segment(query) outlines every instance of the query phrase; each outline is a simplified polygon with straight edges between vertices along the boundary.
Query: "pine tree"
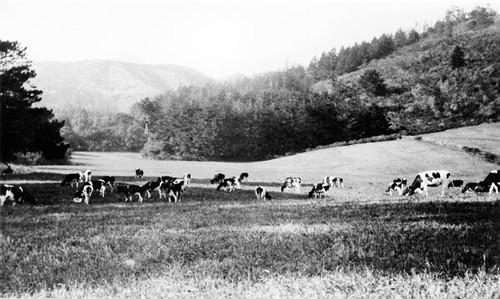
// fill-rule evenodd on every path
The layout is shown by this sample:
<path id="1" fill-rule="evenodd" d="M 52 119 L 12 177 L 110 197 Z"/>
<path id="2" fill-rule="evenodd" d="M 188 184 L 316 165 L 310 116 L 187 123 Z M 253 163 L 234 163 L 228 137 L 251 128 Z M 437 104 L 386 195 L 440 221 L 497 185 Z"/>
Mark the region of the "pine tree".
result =
<path id="1" fill-rule="evenodd" d="M 452 69 L 456 69 L 464 67 L 466 64 L 465 55 L 463 51 L 460 46 L 456 45 L 454 49 L 451 56 L 451 65 Z"/>

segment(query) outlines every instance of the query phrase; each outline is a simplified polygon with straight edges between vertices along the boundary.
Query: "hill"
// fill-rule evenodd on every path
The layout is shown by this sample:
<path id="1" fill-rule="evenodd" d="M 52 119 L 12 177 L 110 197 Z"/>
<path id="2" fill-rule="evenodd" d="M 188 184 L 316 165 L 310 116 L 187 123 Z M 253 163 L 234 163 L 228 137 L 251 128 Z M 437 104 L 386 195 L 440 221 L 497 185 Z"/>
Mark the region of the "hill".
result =
<path id="1" fill-rule="evenodd" d="M 34 62 L 33 67 L 38 76 L 32 82 L 44 92 L 41 104 L 56 111 L 78 107 L 94 111 L 129 112 L 131 106 L 142 99 L 148 97 L 153 97 L 164 92 L 177 89 L 181 85 L 187 86 L 192 85 L 200 86 L 206 84 L 210 79 L 198 71 L 185 67 L 174 65 L 157 65 L 137 64 L 117 61 L 99 60 L 87 60 L 75 62 Z"/>

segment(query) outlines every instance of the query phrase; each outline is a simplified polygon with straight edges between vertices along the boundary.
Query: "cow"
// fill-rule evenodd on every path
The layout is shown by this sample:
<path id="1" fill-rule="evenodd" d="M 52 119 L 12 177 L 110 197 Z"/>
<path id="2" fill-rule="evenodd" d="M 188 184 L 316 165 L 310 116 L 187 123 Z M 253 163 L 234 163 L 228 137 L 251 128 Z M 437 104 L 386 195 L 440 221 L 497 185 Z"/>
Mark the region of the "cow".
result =
<path id="1" fill-rule="evenodd" d="M 90 170 L 85 170 L 81 172 L 82 181 L 85 182 L 89 182 L 91 181 L 92 171 Z"/>
<path id="2" fill-rule="evenodd" d="M 5 163 L 5 165 L 8 167 L 2 171 L 2 176 L 4 176 L 13 174 L 13 170 L 9 164 Z"/>
<path id="3" fill-rule="evenodd" d="M 491 193 L 494 189 L 494 187 L 491 187 L 496 184 L 495 183 L 487 183 L 483 181 L 482 181 L 478 183 L 472 182 L 467 183 L 462 189 L 462 193 L 474 192 L 477 193 L 484 193 L 489 192 Z M 496 185 L 498 188 L 498 183 Z"/>
<path id="4" fill-rule="evenodd" d="M 105 181 L 101 179 L 96 179 L 98 180 L 91 180 L 91 183 L 94 191 L 99 191 L 99 193 L 103 198 L 105 195 L 106 186 L 108 185 Z"/>
<path id="5" fill-rule="evenodd" d="M 80 173 L 73 173 L 66 175 L 60 185 L 62 187 L 68 184 L 72 187 L 78 188 L 79 182 L 82 182 L 83 180 L 82 173 L 78 172 Z"/>
<path id="6" fill-rule="evenodd" d="M 216 189 L 218 191 L 222 188 L 224 188 L 226 191 L 231 192 L 236 190 L 236 188 L 240 188 L 240 185 L 239 178 L 233 177 L 232 178 L 228 178 L 224 179 L 221 181 Z"/>
<path id="7" fill-rule="evenodd" d="M 242 172 L 239 177 L 240 182 L 242 182 L 248 180 L 249 174 L 246 172 Z"/>
<path id="8" fill-rule="evenodd" d="M 285 180 L 285 181 L 281 187 L 281 192 L 282 192 L 286 189 L 290 189 L 294 188 L 296 190 L 296 194 L 300 192 L 301 184 L 301 178 L 297 177 L 287 177 Z"/>
<path id="9" fill-rule="evenodd" d="M 331 187 L 344 188 L 344 182 L 343 178 L 339 177 L 330 176 L 326 176 L 323 180 L 323 183 L 329 184 L 330 186 Z"/>
<path id="10" fill-rule="evenodd" d="M 221 173 L 217 173 L 219 174 L 216 174 L 212 180 L 210 180 L 210 183 L 213 184 L 219 184 L 225 177 L 225 175 Z"/>
<path id="11" fill-rule="evenodd" d="M 89 204 L 89 200 L 92 194 L 93 190 L 94 190 L 91 182 L 85 182 L 77 191 L 74 195 L 73 201 L 76 203 L 81 203 L 82 201 L 86 204 L 88 205 Z"/>
<path id="12" fill-rule="evenodd" d="M 180 183 L 181 181 L 184 182 L 183 187 L 184 190 L 190 183 L 191 179 L 191 174 L 189 173 L 187 173 L 181 178 L 169 176 L 162 176 L 158 178 L 159 183 L 164 182 L 168 182 L 176 184 Z"/>
<path id="13" fill-rule="evenodd" d="M 146 191 L 147 185 L 149 183 L 147 183 L 141 186 L 132 184 L 122 185 L 117 186 L 117 192 L 126 194 L 125 195 L 125 202 L 129 201 L 132 202 L 132 197 L 137 194 L 138 196 L 138 202 L 142 203 L 143 201 L 143 195 Z"/>
<path id="14" fill-rule="evenodd" d="M 113 191 L 115 184 L 115 177 L 113 176 L 104 176 L 100 179 L 103 180 L 106 184 L 106 185 L 110 187 L 111 191 Z"/>
<path id="15" fill-rule="evenodd" d="M 10 202 L 13 206 L 17 203 L 22 203 L 27 202 L 36 205 L 39 201 L 31 195 L 26 189 L 20 186 L 15 186 L 6 184 L 0 186 L 0 207 L 4 205 L 6 202 Z"/>
<path id="16" fill-rule="evenodd" d="M 428 187 L 436 187 L 442 184 L 442 191 L 441 196 L 443 197 L 449 182 L 451 181 L 451 175 L 449 171 L 445 170 L 433 170 L 431 171 L 425 171 L 417 174 L 411 186 L 405 190 L 404 195 L 408 194 L 410 196 L 418 192 L 423 192 L 427 198 L 428 196 Z"/>
<path id="17" fill-rule="evenodd" d="M 458 188 L 463 186 L 464 182 L 463 180 L 453 180 L 448 184 L 448 188 Z"/>
<path id="18" fill-rule="evenodd" d="M 136 169 L 135 170 L 135 177 L 142 178 L 144 175 L 144 171 L 142 169 L 138 168 Z"/>
<path id="19" fill-rule="evenodd" d="M 490 188 L 489 192 L 492 193 L 493 193 L 494 190 L 498 195 L 498 187 L 500 184 L 500 170 L 494 170 L 490 172 L 482 182 L 486 185 L 490 186 Z"/>
<path id="20" fill-rule="evenodd" d="M 258 186 L 255 191 L 255 192 L 257 199 L 264 199 L 271 200 L 272 198 L 268 191 L 263 187 L 259 186 Z"/>
<path id="21" fill-rule="evenodd" d="M 321 183 L 314 184 L 310 192 L 309 193 L 309 198 L 312 198 L 314 194 L 315 199 L 316 198 L 319 196 L 320 199 L 322 194 L 323 195 L 324 195 L 326 199 L 326 191 L 328 191 L 330 187 L 330 184 L 325 183 L 321 182 Z"/>
<path id="22" fill-rule="evenodd" d="M 180 201 L 183 195 L 184 189 L 184 181 L 181 181 L 177 183 L 169 182 L 163 182 L 161 186 L 160 185 L 161 194 L 160 198 L 164 198 L 170 202 L 170 198 L 172 198 L 172 201 L 175 202 Z"/>
<path id="23" fill-rule="evenodd" d="M 402 195 L 407 186 L 407 180 L 404 178 L 395 178 L 392 183 L 389 184 L 385 192 L 392 196 L 393 191 L 397 191 L 400 196 Z"/>
<path id="24" fill-rule="evenodd" d="M 162 183 L 161 180 L 161 178 L 157 178 L 159 179 L 155 181 L 150 181 L 146 183 L 146 189 L 147 197 L 150 198 L 152 197 L 151 192 L 157 191 L 160 199 L 161 197 L 161 192 L 160 187 Z"/>

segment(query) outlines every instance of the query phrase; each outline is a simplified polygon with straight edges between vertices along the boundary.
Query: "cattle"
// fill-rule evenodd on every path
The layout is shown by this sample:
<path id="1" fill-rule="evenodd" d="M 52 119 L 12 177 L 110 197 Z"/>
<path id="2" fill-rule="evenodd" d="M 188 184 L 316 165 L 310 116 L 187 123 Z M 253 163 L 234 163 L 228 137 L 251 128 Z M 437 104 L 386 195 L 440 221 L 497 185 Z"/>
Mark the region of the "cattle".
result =
<path id="1" fill-rule="evenodd" d="M 263 187 L 259 186 L 258 186 L 255 191 L 255 192 L 257 199 L 264 199 L 271 200 L 272 198 L 268 191 Z"/>
<path id="2" fill-rule="evenodd" d="M 242 172 L 239 177 L 241 183 L 242 182 L 248 180 L 249 174 L 246 172 Z"/>
<path id="3" fill-rule="evenodd" d="M 2 176 L 4 176 L 13 174 L 13 170 L 9 164 L 5 163 L 5 165 L 8 167 L 2 171 Z"/>
<path id="4" fill-rule="evenodd" d="M 191 179 L 191 174 L 189 173 L 187 173 L 181 178 L 169 176 L 162 176 L 158 178 L 159 183 L 164 182 L 169 182 L 175 184 L 177 184 L 181 182 L 181 181 L 185 183 L 182 186 L 184 190 L 190 183 Z"/>
<path id="5" fill-rule="evenodd" d="M 82 173 L 78 172 L 80 173 L 73 173 L 66 175 L 60 185 L 62 187 L 68 184 L 72 187 L 78 188 L 79 182 L 82 182 L 83 180 Z"/>
<path id="6" fill-rule="evenodd" d="M 180 201 L 183 195 L 184 189 L 184 181 L 181 181 L 177 183 L 169 182 L 163 182 L 161 186 L 160 187 L 161 193 L 161 197 L 159 198 L 164 198 L 170 202 L 170 198 L 172 198 L 172 201 L 175 202 Z"/>
<path id="7" fill-rule="evenodd" d="M 285 181 L 281 187 L 281 192 L 282 192 L 286 189 L 295 189 L 297 194 L 298 193 L 300 192 L 301 184 L 301 178 L 297 177 L 287 177 L 285 180 Z"/>
<path id="8" fill-rule="evenodd" d="M 331 187 L 344 188 L 344 182 L 343 178 L 339 177 L 330 176 L 326 176 L 323 180 L 323 183 L 329 184 L 330 186 Z"/>
<path id="9" fill-rule="evenodd" d="M 478 183 L 472 182 L 467 183 L 462 189 L 462 193 L 474 192 L 477 193 L 484 193 L 488 192 L 493 193 L 491 192 L 495 189 L 493 186 L 494 184 L 497 188 L 499 184 L 491 183 L 487 183 L 483 181 L 482 181 Z"/>
<path id="10" fill-rule="evenodd" d="M 31 195 L 26 189 L 20 186 L 6 185 L 0 185 L 0 207 L 4 205 L 7 202 L 11 203 L 13 207 L 17 203 L 22 203 L 27 202 L 36 205 L 39 201 Z"/>
<path id="11" fill-rule="evenodd" d="M 115 177 L 111 176 L 104 176 L 101 178 L 106 184 L 106 185 L 110 187 L 111 191 L 114 189 L 115 183 Z"/>
<path id="12" fill-rule="evenodd" d="M 142 169 L 138 168 L 135 170 L 135 177 L 142 178 L 144 175 L 144 171 Z"/>
<path id="13" fill-rule="evenodd" d="M 232 178 L 228 178 L 224 179 L 221 181 L 216 189 L 218 191 L 223 188 L 225 190 L 229 192 L 235 191 L 237 189 L 235 188 L 240 188 L 240 185 L 239 178 L 233 177 Z"/>
<path id="14" fill-rule="evenodd" d="M 448 188 L 458 188 L 463 186 L 464 182 L 463 180 L 453 180 L 448 184 Z"/>
<path id="15" fill-rule="evenodd" d="M 146 191 L 147 185 L 147 183 L 141 186 L 140 186 L 132 184 L 122 185 L 117 186 L 117 192 L 120 193 L 124 193 L 125 195 L 125 202 L 129 201 L 132 202 L 132 199 L 133 195 L 138 195 L 138 202 L 143 202 L 143 195 Z"/>
<path id="16" fill-rule="evenodd" d="M 392 196 L 393 191 L 397 191 L 400 196 L 402 195 L 407 186 L 407 180 L 404 178 L 395 178 L 392 183 L 389 184 L 385 192 Z"/>
<path id="17" fill-rule="evenodd" d="M 161 194 L 160 187 L 162 182 L 161 181 L 159 177 L 158 180 L 154 181 L 150 181 L 146 183 L 146 189 L 147 197 L 150 198 L 151 198 L 151 192 L 157 191 L 159 196 L 159 198 L 161 198 Z"/>
<path id="18" fill-rule="evenodd" d="M 495 193 L 498 193 L 498 187 L 500 184 L 500 170 L 494 170 L 490 172 L 482 182 L 483 182 L 485 186 L 490 186 L 489 192 L 492 193 L 495 191 Z"/>
<path id="19" fill-rule="evenodd" d="M 212 180 L 210 180 L 210 183 L 213 184 L 219 184 L 225 177 L 225 175 L 221 173 L 217 173 L 219 174 L 216 174 Z"/>
<path id="20" fill-rule="evenodd" d="M 442 191 L 441 196 L 443 197 L 449 182 L 451 179 L 451 175 L 449 171 L 443 170 L 434 170 L 432 171 L 425 171 L 418 174 L 410 187 L 406 189 L 403 195 L 407 194 L 411 196 L 417 192 L 423 192 L 427 198 L 428 196 L 428 187 L 436 187 L 442 184 Z"/>
<path id="21" fill-rule="evenodd" d="M 91 170 L 85 170 L 81 172 L 82 181 L 85 182 L 90 182 L 91 180 L 92 173 Z"/>
<path id="22" fill-rule="evenodd" d="M 101 179 L 96 179 L 98 180 L 92 180 L 91 183 L 94 191 L 99 191 L 99 193 L 103 198 L 105 195 L 106 186 L 108 185 L 105 181 Z"/>
<path id="23" fill-rule="evenodd" d="M 325 183 L 321 182 L 321 183 L 314 184 L 310 192 L 309 193 L 309 198 L 312 198 L 314 194 L 315 199 L 316 198 L 319 196 L 320 199 L 322 194 L 323 195 L 326 197 L 326 196 L 325 192 L 329 190 L 330 186 L 330 184 Z"/>
<path id="24" fill-rule="evenodd" d="M 89 204 L 89 200 L 92 194 L 93 190 L 94 190 L 91 182 L 85 182 L 77 191 L 74 195 L 73 201 L 76 203 L 81 203 L 82 201 L 86 204 L 88 205 Z"/>

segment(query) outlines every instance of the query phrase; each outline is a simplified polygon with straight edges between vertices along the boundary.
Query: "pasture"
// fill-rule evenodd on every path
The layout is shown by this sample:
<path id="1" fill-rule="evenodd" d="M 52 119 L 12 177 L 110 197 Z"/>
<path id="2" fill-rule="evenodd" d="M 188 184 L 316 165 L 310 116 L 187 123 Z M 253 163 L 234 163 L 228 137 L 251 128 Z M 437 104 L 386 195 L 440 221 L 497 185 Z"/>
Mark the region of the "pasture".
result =
<path id="1" fill-rule="evenodd" d="M 462 297 L 496 298 L 500 296 L 500 196 L 466 194 L 450 189 L 444 198 L 437 197 L 441 190 L 432 190 L 430 198 L 387 196 L 382 192 L 395 177 L 406 177 L 411 182 L 418 171 L 433 169 L 448 169 L 454 178 L 477 182 L 498 166 L 475 158 L 463 152 L 409 139 L 401 140 L 319 150 L 273 160 L 254 163 L 225 163 L 145 160 L 131 153 L 73 153 L 73 165 L 34 167 L 32 173 L 12 175 L 8 182 L 21 184 L 40 199 L 39 206 L 20 205 L 3 207 L 0 213 L 1 240 L 0 293 L 2 297 L 243 297 L 248 298 L 359 297 L 417 297 L 421 298 Z M 193 175 L 192 185 L 188 187 L 180 203 L 159 201 L 156 194 L 142 202 L 123 203 L 123 194 L 109 193 L 103 199 L 94 194 L 89 206 L 71 202 L 73 189 L 58 186 L 64 174 L 91 168 L 95 177 L 114 174 L 118 181 L 141 183 L 160 175 L 182 176 L 186 171 Z M 244 171 L 250 174 L 249 181 L 243 184 L 243 188 L 232 193 L 217 191 L 208 181 L 217 171 L 236 176 Z M 309 199 L 306 194 L 312 184 L 327 175 L 344 177 L 346 188 L 329 190 L 327 198 Z M 286 176 L 301 176 L 304 186 L 299 194 L 278 191 Z M 257 185 L 265 186 L 274 198 L 270 201 L 256 201 L 253 191 Z M 145 170 L 145 178 L 134 178 L 133 171 L 137 166 Z"/>

